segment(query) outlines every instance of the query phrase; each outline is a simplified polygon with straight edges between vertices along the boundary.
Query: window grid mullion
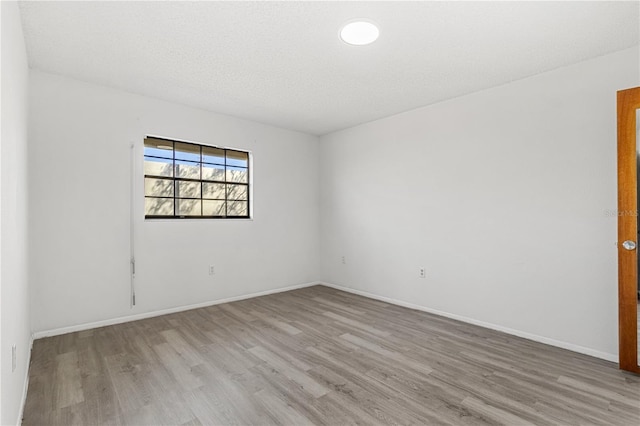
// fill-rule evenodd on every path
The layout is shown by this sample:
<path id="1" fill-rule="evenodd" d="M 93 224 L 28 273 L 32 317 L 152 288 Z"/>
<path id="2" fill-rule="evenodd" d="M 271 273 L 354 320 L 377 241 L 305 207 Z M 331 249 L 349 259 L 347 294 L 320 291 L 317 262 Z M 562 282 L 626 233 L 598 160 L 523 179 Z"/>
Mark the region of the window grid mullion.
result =
<path id="1" fill-rule="evenodd" d="M 200 216 L 203 217 L 204 215 L 204 208 L 203 203 L 204 205 L 203 194 L 203 182 L 202 178 L 203 158 L 202 146 L 200 146 L 200 161 L 199 165 L 200 179 Z"/>
<path id="2" fill-rule="evenodd" d="M 176 171 L 175 150 L 175 142 L 172 142 L 172 156 L 173 174 L 172 172 L 173 177 L 174 193 L 173 191 L 174 203 L 174 212 L 173 218 L 178 217 L 177 214 L 178 203 L 176 195 L 177 184 L 176 179 Z"/>
<path id="3" fill-rule="evenodd" d="M 179 177 L 176 169 L 178 160 L 176 153 L 176 141 L 172 140 L 164 139 L 171 144 L 172 153 L 171 158 L 159 157 L 152 155 L 144 155 L 145 158 L 171 160 L 172 170 L 172 177 L 150 175 L 144 174 L 144 179 L 149 178 L 161 180 L 168 180 L 172 181 L 173 187 L 173 197 L 149 196 L 145 194 L 144 199 L 172 199 L 173 203 L 173 215 L 145 215 L 146 218 L 201 218 L 212 217 L 235 218 L 245 218 L 250 217 L 250 175 L 249 152 L 231 150 L 224 148 L 216 148 L 223 152 L 224 164 L 209 163 L 204 161 L 204 145 L 186 142 L 179 143 L 198 146 L 199 156 L 199 161 L 183 160 L 198 166 L 198 179 Z M 236 200 L 246 202 L 246 215 L 229 217 L 230 190 L 228 186 L 232 184 L 246 187 L 246 198 L 243 200 Z M 246 170 L 247 182 L 230 182 L 228 179 L 228 173 L 231 166 L 228 161 L 228 152 L 231 151 L 245 154 L 247 166 L 233 166 L 234 168 Z M 224 202 L 224 216 L 204 216 L 204 200 L 215 200 Z M 179 200 L 196 200 L 200 202 L 200 216 L 181 215 L 179 210 L 180 206 Z M 203 170 L 204 164 L 211 165 L 219 165 L 223 166 L 224 177 L 221 181 L 215 180 L 203 180 Z M 199 197 L 181 197 L 178 183 L 181 182 L 198 182 L 200 189 Z M 224 199 L 216 198 L 204 198 L 204 183 L 224 184 Z"/>
<path id="4" fill-rule="evenodd" d="M 225 208 L 225 217 L 228 217 L 228 195 L 227 174 L 227 151 L 225 148 L 224 153 L 224 160 L 225 166 L 224 173 L 225 187 L 224 185 L 225 191 L 225 204 L 224 202 Z"/>

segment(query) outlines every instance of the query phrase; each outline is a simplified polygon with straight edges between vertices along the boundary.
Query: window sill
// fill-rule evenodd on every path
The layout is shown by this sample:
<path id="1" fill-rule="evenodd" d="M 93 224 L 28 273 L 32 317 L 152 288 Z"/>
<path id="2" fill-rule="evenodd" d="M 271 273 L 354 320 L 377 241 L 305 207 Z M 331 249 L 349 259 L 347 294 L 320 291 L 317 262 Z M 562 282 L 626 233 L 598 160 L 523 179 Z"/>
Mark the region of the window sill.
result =
<path id="1" fill-rule="evenodd" d="M 191 217 L 193 218 L 178 218 L 180 219 L 172 218 L 145 218 L 144 221 L 147 222 L 186 222 L 184 221 L 192 222 L 196 222 L 211 221 L 215 222 L 219 221 L 232 222 L 239 222 L 252 221 L 255 219 L 251 217 L 247 218 L 197 218 Z"/>

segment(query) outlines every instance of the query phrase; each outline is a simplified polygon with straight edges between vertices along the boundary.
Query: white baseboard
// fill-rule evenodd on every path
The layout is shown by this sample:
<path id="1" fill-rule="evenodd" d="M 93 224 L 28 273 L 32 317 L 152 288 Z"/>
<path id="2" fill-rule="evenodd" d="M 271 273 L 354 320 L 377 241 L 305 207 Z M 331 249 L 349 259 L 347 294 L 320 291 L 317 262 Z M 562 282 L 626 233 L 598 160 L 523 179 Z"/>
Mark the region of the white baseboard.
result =
<path id="1" fill-rule="evenodd" d="M 617 355 L 600 351 L 585 347 L 517 330 L 490 323 L 469 318 L 455 314 L 437 310 L 407 302 L 358 290 L 351 288 L 329 283 L 323 282 L 319 284 L 328 287 L 382 301 L 392 304 L 426 312 L 467 323 L 502 332 L 537 342 L 546 344 L 617 363 L 619 359 Z"/>
<path id="2" fill-rule="evenodd" d="M 604 352 L 581 346 L 490 323 L 454 314 L 375 294 L 326 282 L 310 282 L 301 284 L 228 298 L 160 310 L 88 323 L 37 332 L 33 334 L 32 340 L 47 337 L 112 325 L 174 313 L 194 309 L 242 300 L 293 290 L 318 285 L 323 285 L 329 287 L 396 305 L 426 312 L 509 334 L 542 343 L 613 362 L 618 362 L 618 355 Z"/>
<path id="3" fill-rule="evenodd" d="M 55 336 L 80 331 L 144 319 L 184 311 L 221 304 L 253 298 L 318 285 L 322 284 L 319 282 L 309 282 L 280 288 L 222 299 L 164 309 L 110 319 L 47 330 L 34 332 L 33 339 Z"/>
<path id="4" fill-rule="evenodd" d="M 23 392 L 20 405 L 19 415 L 17 421 L 17 426 L 21 426 L 25 408 L 29 382 L 30 364 L 31 357 L 34 339 L 34 335 L 31 335 L 29 345 L 25 375 L 23 387 Z"/>

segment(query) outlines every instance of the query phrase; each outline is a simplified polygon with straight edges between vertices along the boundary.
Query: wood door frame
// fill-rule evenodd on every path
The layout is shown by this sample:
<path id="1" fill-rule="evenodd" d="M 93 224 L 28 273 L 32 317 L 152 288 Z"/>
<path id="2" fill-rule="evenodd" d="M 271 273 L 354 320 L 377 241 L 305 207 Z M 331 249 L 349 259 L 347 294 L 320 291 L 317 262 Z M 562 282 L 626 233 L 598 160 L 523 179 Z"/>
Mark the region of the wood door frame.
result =
<path id="1" fill-rule="evenodd" d="M 623 248 L 622 243 L 626 240 L 638 242 L 637 216 L 638 212 L 637 198 L 636 131 L 636 110 L 640 108 L 640 87 L 617 91 L 618 177 L 618 242 L 619 300 L 619 367 L 624 370 L 640 373 L 637 350 L 638 336 L 637 323 L 638 249 L 630 251 Z"/>

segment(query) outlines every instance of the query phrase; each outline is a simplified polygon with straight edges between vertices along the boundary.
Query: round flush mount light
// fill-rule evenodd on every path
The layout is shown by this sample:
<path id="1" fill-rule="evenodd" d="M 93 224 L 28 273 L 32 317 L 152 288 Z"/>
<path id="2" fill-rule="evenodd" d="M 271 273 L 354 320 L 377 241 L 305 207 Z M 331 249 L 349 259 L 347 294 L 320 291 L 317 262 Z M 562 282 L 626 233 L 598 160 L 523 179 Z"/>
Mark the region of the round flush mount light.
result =
<path id="1" fill-rule="evenodd" d="M 340 33 L 340 37 L 345 43 L 353 45 L 366 45 L 375 41 L 379 35 L 379 29 L 375 24 L 369 21 L 361 20 L 356 20 L 348 23 L 343 27 Z"/>

